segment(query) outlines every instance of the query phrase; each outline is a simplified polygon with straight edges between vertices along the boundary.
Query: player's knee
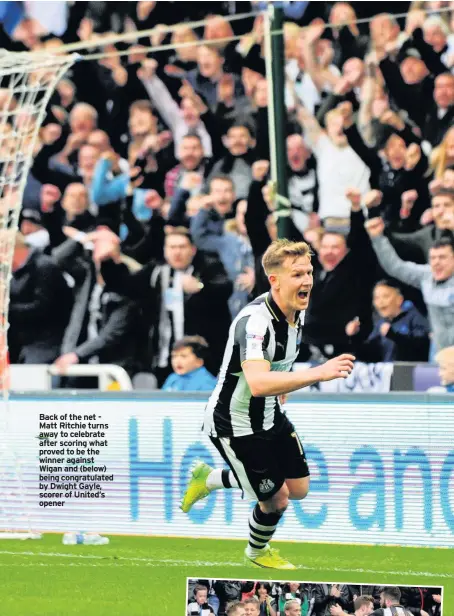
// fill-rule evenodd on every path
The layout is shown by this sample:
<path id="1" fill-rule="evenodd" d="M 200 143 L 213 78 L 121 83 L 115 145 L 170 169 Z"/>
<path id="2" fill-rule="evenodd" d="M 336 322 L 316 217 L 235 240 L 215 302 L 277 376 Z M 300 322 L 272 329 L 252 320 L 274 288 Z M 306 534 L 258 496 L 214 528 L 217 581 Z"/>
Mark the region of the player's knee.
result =
<path id="1" fill-rule="evenodd" d="M 309 485 L 304 485 L 296 488 L 292 488 L 290 492 L 289 498 L 292 500 L 303 500 L 307 495 L 309 491 Z"/>
<path id="2" fill-rule="evenodd" d="M 269 500 L 262 501 L 260 505 L 263 511 L 267 513 L 283 513 L 287 507 L 289 503 L 289 490 L 285 484 L 284 484 L 277 493 L 272 496 Z"/>
<path id="3" fill-rule="evenodd" d="M 273 512 L 283 514 L 288 506 L 289 502 L 289 498 L 288 491 L 283 492 L 279 492 L 273 497 L 272 501 Z"/>

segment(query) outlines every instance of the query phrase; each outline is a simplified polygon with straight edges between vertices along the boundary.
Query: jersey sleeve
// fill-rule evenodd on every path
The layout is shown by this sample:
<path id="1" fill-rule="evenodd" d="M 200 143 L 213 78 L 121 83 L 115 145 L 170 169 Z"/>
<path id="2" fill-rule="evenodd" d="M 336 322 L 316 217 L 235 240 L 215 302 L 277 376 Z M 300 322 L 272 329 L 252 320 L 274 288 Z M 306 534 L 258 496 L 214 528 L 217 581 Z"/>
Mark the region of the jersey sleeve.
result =
<path id="1" fill-rule="evenodd" d="M 271 359 L 268 348 L 270 336 L 269 329 L 269 323 L 266 318 L 260 315 L 251 315 L 240 319 L 236 325 L 235 334 L 235 342 L 239 347 L 241 364 L 246 361 L 251 360 L 268 360 L 271 364 Z"/>

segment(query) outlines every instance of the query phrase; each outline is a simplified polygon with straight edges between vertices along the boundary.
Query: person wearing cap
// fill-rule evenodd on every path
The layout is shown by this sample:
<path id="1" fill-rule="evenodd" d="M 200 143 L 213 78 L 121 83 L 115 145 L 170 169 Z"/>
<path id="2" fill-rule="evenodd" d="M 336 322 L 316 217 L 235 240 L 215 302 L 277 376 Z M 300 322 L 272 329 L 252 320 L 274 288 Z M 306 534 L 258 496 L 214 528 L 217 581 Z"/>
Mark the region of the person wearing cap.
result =
<path id="1" fill-rule="evenodd" d="M 43 250 L 48 246 L 50 241 L 48 232 L 43 225 L 41 212 L 36 209 L 30 208 L 26 208 L 21 211 L 19 229 L 25 238 L 26 243 L 31 247 Z"/>

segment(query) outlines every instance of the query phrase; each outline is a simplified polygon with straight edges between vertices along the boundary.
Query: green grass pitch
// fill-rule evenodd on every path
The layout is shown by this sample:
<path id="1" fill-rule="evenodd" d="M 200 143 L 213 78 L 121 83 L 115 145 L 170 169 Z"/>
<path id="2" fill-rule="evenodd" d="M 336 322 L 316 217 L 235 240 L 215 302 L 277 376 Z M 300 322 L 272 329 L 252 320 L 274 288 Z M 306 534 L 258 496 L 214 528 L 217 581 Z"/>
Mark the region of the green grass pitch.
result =
<path id="1" fill-rule="evenodd" d="M 6 616 L 68 616 L 72 615 L 95 616 L 185 616 L 185 577 L 242 579 L 262 579 L 383 584 L 408 584 L 420 586 L 445 586 L 443 616 L 454 616 L 454 550 L 272 542 L 283 554 L 300 568 L 292 572 L 259 569 L 242 564 L 245 541 L 111 536 L 109 546 L 63 546 L 61 535 L 48 534 L 40 541 L 0 541 L 0 613 Z"/>

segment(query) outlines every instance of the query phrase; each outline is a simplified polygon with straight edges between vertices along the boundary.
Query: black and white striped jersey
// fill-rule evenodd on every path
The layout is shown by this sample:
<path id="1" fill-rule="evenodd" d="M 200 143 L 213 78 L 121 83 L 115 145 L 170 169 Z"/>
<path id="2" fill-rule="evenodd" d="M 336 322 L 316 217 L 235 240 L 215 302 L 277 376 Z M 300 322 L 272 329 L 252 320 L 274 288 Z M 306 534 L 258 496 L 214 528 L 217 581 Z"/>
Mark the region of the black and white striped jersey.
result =
<path id="1" fill-rule="evenodd" d="M 272 297 L 271 292 L 260 296 L 241 310 L 232 323 L 217 384 L 206 406 L 203 431 L 213 437 L 239 437 L 266 431 L 278 425 L 283 415 L 278 397 L 252 397 L 250 390 L 241 367 L 246 360 L 269 360 L 272 371 L 290 371 L 297 357 L 302 337 L 302 327 L 304 323 L 304 312 L 297 313 L 294 327 L 290 325 Z"/>
<path id="2" fill-rule="evenodd" d="M 397 605 L 385 608 L 380 608 L 374 611 L 370 616 L 412 616 L 412 612 L 411 612 L 402 606 Z"/>

